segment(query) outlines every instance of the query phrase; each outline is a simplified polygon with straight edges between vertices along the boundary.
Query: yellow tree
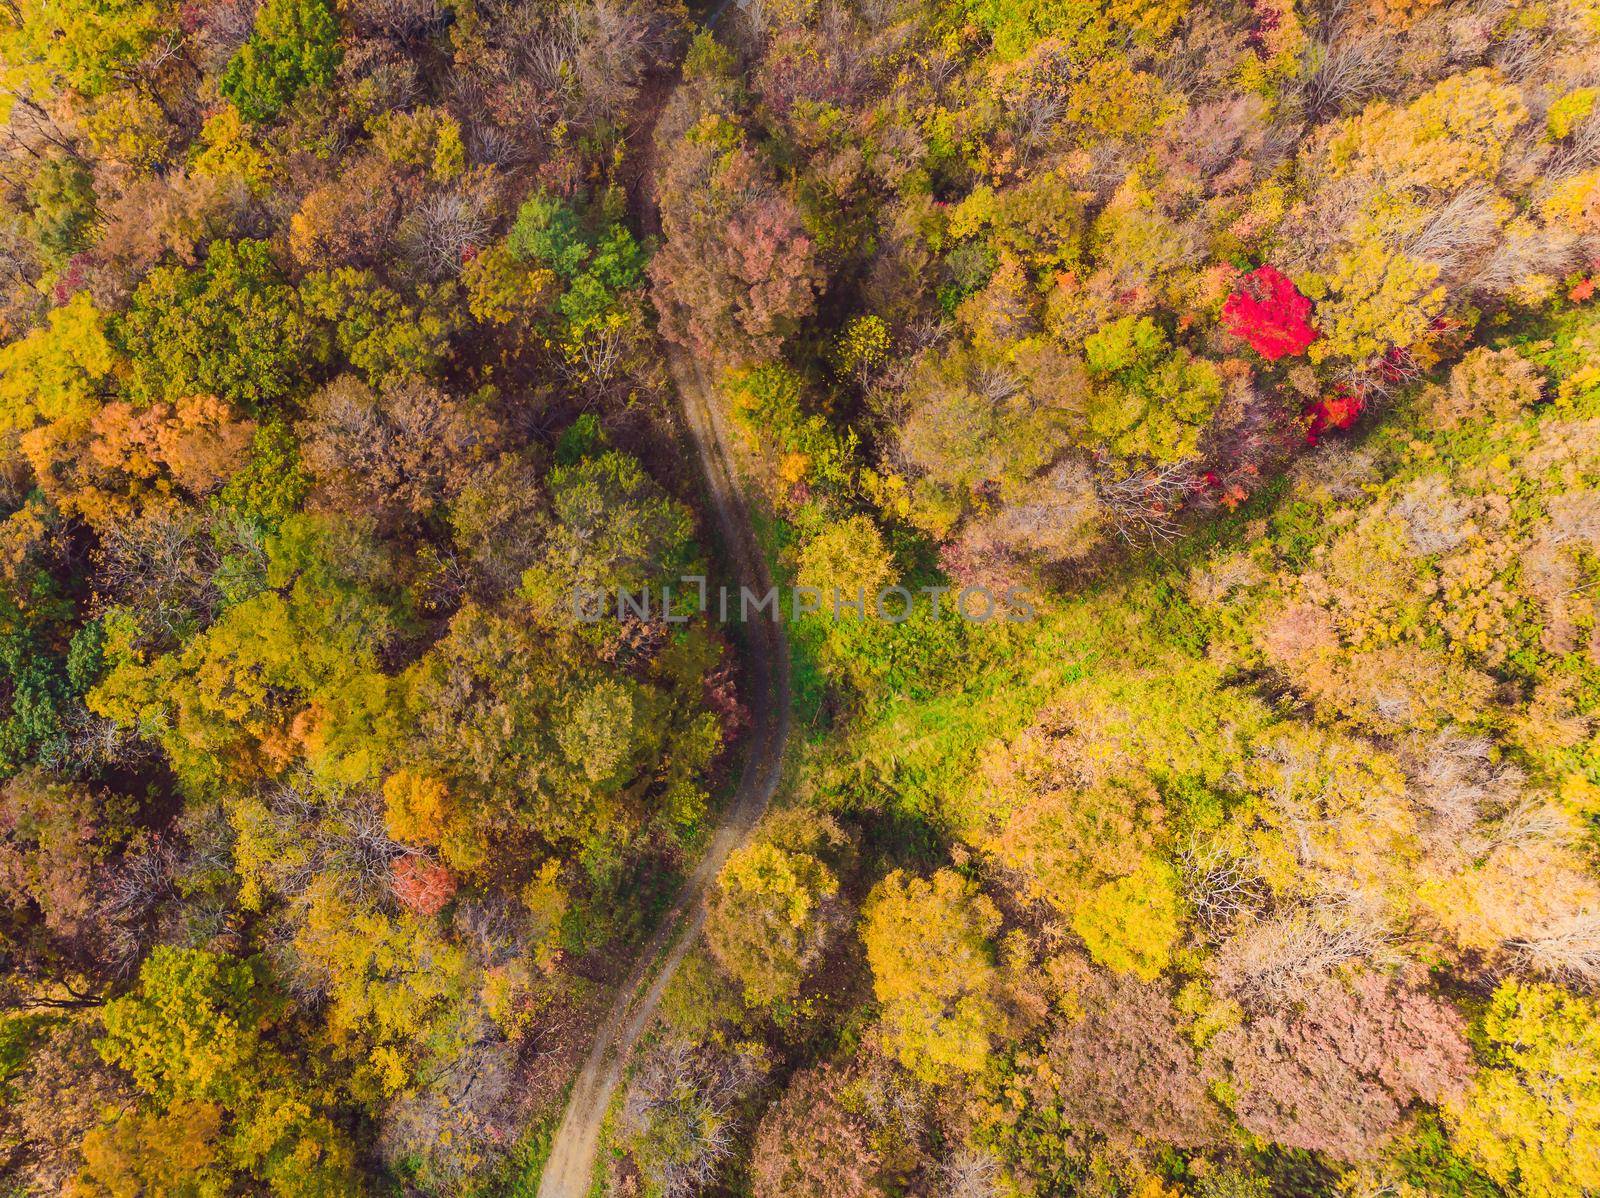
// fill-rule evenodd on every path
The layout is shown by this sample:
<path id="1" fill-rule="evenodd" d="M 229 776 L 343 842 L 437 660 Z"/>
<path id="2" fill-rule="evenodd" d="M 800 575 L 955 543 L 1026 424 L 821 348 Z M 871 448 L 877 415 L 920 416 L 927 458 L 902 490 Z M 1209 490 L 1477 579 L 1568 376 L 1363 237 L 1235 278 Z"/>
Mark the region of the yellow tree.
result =
<path id="1" fill-rule="evenodd" d="M 1445 1110 L 1458 1149 L 1506 1189 L 1531 1198 L 1575 1198 L 1600 1192 L 1600 1005 L 1554 986 L 1506 981 L 1496 993 L 1483 1025 L 1491 1060 L 1464 1098 Z"/>
<path id="2" fill-rule="evenodd" d="M 799 809 L 774 816 L 756 839 L 732 853 L 721 872 L 711 901 L 707 927 L 708 945 L 720 964 L 742 983 L 747 1002 L 758 1006 L 791 999 L 797 994 L 806 967 L 813 962 L 822 946 L 827 903 L 839 890 L 839 880 L 822 856 L 843 843 L 843 835 L 831 819 Z"/>
<path id="3" fill-rule="evenodd" d="M 1002 920 L 996 907 L 955 871 L 940 870 L 927 880 L 896 871 L 874 888 L 864 909 L 862 934 L 880 1003 L 887 1046 L 906 1067 L 928 1082 L 936 1082 L 953 1072 L 976 1072 L 985 1066 L 999 1018 L 994 995 L 996 975 L 990 943 Z"/>

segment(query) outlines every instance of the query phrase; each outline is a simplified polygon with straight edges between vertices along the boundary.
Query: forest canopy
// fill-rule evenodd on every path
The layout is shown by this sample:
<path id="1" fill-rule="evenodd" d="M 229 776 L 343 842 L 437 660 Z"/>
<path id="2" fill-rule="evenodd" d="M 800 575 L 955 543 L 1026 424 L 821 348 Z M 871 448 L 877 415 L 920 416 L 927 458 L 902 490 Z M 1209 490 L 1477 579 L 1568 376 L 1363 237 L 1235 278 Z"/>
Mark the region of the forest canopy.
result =
<path id="1" fill-rule="evenodd" d="M 13 0 L 0 6 L 0 1193 L 23 1195 L 512 1195 L 536 1193 L 575 1077 L 639 977 L 658 980 L 586 1180 L 608 1195 L 786 1198 L 1578 1198 L 1600 1192 L 1600 16 L 1595 0 L 766 0 L 686 7 L 675 0 Z M 651 591 L 733 572 L 754 551 L 781 586 L 912 596 L 895 622 L 821 608 L 787 617 L 788 669 L 711 611 L 579 620 L 573 594 Z M 1027 619 L 975 623 L 952 609 L 964 589 L 1027 595 Z M 772 729 L 776 797 L 752 829 L 738 799 Z"/>

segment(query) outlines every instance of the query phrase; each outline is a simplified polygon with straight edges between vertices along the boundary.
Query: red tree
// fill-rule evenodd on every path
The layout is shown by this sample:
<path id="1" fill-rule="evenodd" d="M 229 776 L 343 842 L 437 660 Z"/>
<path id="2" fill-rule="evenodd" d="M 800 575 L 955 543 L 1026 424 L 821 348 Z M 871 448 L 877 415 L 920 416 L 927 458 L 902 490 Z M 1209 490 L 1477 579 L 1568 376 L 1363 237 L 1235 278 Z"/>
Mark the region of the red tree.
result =
<path id="1" fill-rule="evenodd" d="M 1375 1154 L 1415 1100 L 1433 1104 L 1460 1093 L 1473 1071 L 1473 1061 L 1460 1015 L 1447 1003 L 1404 981 L 1369 971 L 1349 979 L 1328 975 L 1296 999 L 1219 1033 L 1210 1043 L 1214 1067 L 1226 1060 L 1233 1091 L 1230 1101 L 1242 1126 L 1259 1137 L 1292 1148 L 1323 1152 L 1344 1160 L 1366 1159 Z"/>
<path id="2" fill-rule="evenodd" d="M 1347 430 L 1356 422 L 1364 408 L 1365 401 L 1363 396 L 1340 390 L 1333 395 L 1311 403 L 1305 410 L 1307 420 L 1306 443 L 1315 446 L 1327 430 Z"/>
<path id="3" fill-rule="evenodd" d="M 742 146 L 723 152 L 707 140 L 685 139 L 672 152 L 661 182 L 661 215 L 665 242 L 651 263 L 663 330 L 668 337 L 728 363 L 768 360 L 811 313 L 825 279 L 814 242 L 806 232 L 801 210 L 752 151 Z"/>
<path id="4" fill-rule="evenodd" d="M 1289 278 L 1273 267 L 1263 266 L 1243 277 L 1239 288 L 1225 301 L 1222 314 L 1224 325 L 1230 333 L 1244 340 L 1271 362 L 1288 355 L 1301 354 L 1319 335 L 1309 322 L 1312 308 L 1311 300 L 1299 293 Z"/>
<path id="5" fill-rule="evenodd" d="M 397 899 L 406 908 L 420 915 L 432 915 L 437 913 L 452 899 L 457 887 L 456 879 L 447 867 L 417 856 L 405 856 L 391 862 L 391 885 Z"/>

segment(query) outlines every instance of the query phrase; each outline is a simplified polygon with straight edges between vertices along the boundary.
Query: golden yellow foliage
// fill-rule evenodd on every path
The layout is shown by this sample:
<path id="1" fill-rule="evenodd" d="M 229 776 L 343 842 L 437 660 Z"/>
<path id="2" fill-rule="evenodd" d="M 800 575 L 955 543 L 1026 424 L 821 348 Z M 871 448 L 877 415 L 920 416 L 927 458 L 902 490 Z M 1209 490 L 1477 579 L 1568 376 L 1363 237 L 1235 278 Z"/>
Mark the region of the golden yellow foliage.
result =
<path id="1" fill-rule="evenodd" d="M 225 103 L 216 113 L 206 119 L 191 155 L 191 171 L 197 178 L 238 179 L 257 193 L 265 193 L 270 180 L 271 158 L 256 142 L 253 127 L 247 124 L 232 103 Z"/>
<path id="2" fill-rule="evenodd" d="M 1498 171 L 1507 141 L 1528 116 L 1516 86 L 1503 82 L 1497 71 L 1485 68 L 1447 78 L 1405 107 L 1377 102 L 1345 121 L 1329 142 L 1328 159 L 1335 172 L 1371 174 L 1382 187 L 1398 193 L 1410 187 L 1446 191 L 1476 180 L 1488 180 Z"/>
<path id="3" fill-rule="evenodd" d="M 25 431 L 39 421 L 84 421 L 92 414 L 99 385 L 111 374 L 116 359 L 107 334 L 106 321 L 86 292 L 79 292 L 63 305 L 51 311 L 46 324 L 0 350 L 0 432 Z"/>
<path id="4" fill-rule="evenodd" d="M 386 826 L 395 840 L 418 845 L 437 845 L 443 836 L 449 820 L 451 805 L 447 788 L 441 780 L 406 769 L 400 769 L 385 779 L 383 787 Z"/>
<path id="5" fill-rule="evenodd" d="M 985 1064 L 999 1017 L 993 995 L 996 973 L 989 942 L 1001 924 L 999 913 L 991 902 L 953 871 L 941 870 L 925 881 L 898 870 L 875 887 L 863 910 L 862 936 L 874 979 L 874 991 L 881 1005 L 886 1043 L 905 1066 L 931 1083 L 953 1072 L 975 1072 Z"/>
<path id="6" fill-rule="evenodd" d="M 1362 243 L 1340 257 L 1327 281 L 1329 295 L 1317 305 L 1317 317 L 1323 336 L 1311 343 L 1308 352 L 1313 363 L 1340 357 L 1361 361 L 1381 355 L 1393 347 L 1410 348 L 1426 342 L 1435 321 L 1444 311 L 1448 293 L 1438 282 L 1438 265 L 1414 259 L 1375 240 Z"/>

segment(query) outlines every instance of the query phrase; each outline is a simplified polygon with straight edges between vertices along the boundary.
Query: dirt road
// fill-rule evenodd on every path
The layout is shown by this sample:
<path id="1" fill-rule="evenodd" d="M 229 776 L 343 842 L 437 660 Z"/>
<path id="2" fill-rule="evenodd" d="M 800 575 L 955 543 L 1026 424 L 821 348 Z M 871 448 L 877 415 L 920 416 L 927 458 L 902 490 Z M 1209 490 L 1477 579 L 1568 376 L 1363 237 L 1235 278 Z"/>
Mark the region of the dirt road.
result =
<path id="1" fill-rule="evenodd" d="M 584 1198 L 590 1190 L 602 1121 L 631 1051 L 657 1010 L 663 991 L 704 923 L 706 894 L 726 858 L 758 822 L 777 786 L 789 727 L 788 647 L 781 623 L 754 615 L 746 627 L 745 700 L 753 719 L 742 775 L 707 851 L 620 990 L 577 1079 L 540 1182 L 539 1198 Z M 700 458 L 707 494 L 718 522 L 735 581 L 763 595 L 771 583 L 732 464 L 725 428 L 714 405 L 706 370 L 675 346 L 668 357 L 685 421 Z"/>

